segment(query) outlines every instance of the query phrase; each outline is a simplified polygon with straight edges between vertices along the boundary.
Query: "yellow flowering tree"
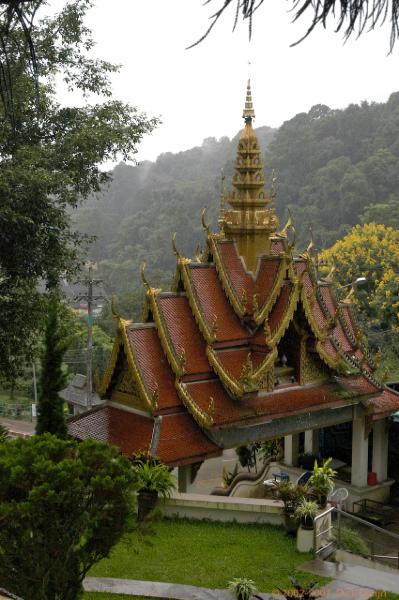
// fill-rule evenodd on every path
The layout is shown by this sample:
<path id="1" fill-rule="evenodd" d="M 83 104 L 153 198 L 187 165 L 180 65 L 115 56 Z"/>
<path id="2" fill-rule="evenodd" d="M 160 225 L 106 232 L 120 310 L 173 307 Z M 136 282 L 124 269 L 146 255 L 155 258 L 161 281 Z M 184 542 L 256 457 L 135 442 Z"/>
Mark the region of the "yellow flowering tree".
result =
<path id="1" fill-rule="evenodd" d="M 326 273 L 333 262 L 336 266 L 336 280 L 339 287 L 348 284 L 360 277 L 366 277 L 366 285 L 356 288 L 355 301 L 360 312 L 360 317 L 368 327 L 395 330 L 399 330 L 399 230 L 379 224 L 370 223 L 362 225 L 356 225 L 343 239 L 339 240 L 331 247 L 320 254 L 319 259 L 322 273 Z"/>

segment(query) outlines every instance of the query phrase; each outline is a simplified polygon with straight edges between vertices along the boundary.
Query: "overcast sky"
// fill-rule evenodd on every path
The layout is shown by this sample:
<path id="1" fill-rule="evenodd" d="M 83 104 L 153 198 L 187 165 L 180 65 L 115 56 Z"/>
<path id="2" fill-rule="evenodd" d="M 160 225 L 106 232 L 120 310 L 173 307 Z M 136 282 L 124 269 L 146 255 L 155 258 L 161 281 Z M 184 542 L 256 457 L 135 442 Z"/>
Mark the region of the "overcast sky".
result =
<path id="1" fill-rule="evenodd" d="M 210 5 L 204 6 L 202 0 L 97 0 L 89 13 L 88 24 L 93 30 L 97 44 L 96 54 L 102 58 L 122 65 L 121 73 L 113 77 L 114 96 L 138 107 L 149 115 L 159 115 L 164 123 L 141 144 L 137 158 L 154 160 L 161 152 L 177 152 L 200 144 L 205 137 L 233 136 L 242 125 L 241 119 L 249 61 L 256 116 L 256 126 L 267 125 L 276 127 L 299 112 L 309 110 L 314 104 L 323 103 L 335 109 L 363 101 L 385 101 L 390 93 L 399 89 L 399 45 L 389 57 L 389 25 L 343 44 L 342 34 L 334 34 L 332 23 L 328 32 L 319 28 L 298 46 L 290 48 L 290 44 L 300 38 L 309 22 L 307 15 L 298 23 L 292 25 L 291 3 L 283 0 L 267 0 L 256 14 L 252 39 L 249 44 L 247 25 L 242 22 L 232 34 L 233 10 L 226 14 L 205 41 L 191 50 L 184 49 L 198 39 L 208 26 L 210 16 L 223 0 L 212 0 Z M 62 0 L 55 0 L 52 5 L 59 4 Z"/>

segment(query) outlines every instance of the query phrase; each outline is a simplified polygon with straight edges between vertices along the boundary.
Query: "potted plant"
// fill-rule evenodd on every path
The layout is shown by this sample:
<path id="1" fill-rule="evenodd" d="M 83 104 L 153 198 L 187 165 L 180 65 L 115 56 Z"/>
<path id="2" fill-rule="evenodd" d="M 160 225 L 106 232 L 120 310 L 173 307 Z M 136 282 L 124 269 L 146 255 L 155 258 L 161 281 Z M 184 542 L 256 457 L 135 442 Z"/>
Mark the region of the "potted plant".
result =
<path id="1" fill-rule="evenodd" d="M 153 511 L 157 503 L 159 497 L 165 498 L 169 496 L 173 489 L 175 489 L 175 482 L 168 467 L 156 460 L 136 460 L 133 463 L 133 468 L 135 479 L 135 486 L 137 491 L 138 509 L 138 521 L 143 521 L 148 514 Z"/>
<path id="2" fill-rule="evenodd" d="M 314 591 L 320 586 L 319 582 L 311 582 L 308 584 L 302 584 L 294 577 L 290 576 L 289 578 L 293 587 L 290 589 L 285 589 L 277 588 L 283 595 L 287 600 L 308 600 L 320 598 L 321 596 L 314 593 Z"/>
<path id="3" fill-rule="evenodd" d="M 317 460 L 315 461 L 312 475 L 309 480 L 308 484 L 312 491 L 320 507 L 325 507 L 327 502 L 327 496 L 334 486 L 334 479 L 337 473 L 329 466 L 332 459 L 330 458 L 325 460 L 321 466 L 319 466 Z"/>
<path id="4" fill-rule="evenodd" d="M 261 600 L 260 596 L 256 595 L 257 589 L 254 581 L 250 579 L 244 578 L 237 578 L 229 582 L 228 588 L 234 595 L 237 600 L 250 600 L 250 598 L 257 598 Z"/>
<path id="5" fill-rule="evenodd" d="M 289 481 L 284 481 L 276 483 L 277 496 L 284 504 L 285 525 L 287 533 L 294 535 L 296 533 L 298 526 L 298 522 L 294 516 L 295 511 L 301 499 L 307 496 L 308 490 L 306 486 L 295 486 Z"/>
<path id="6" fill-rule="evenodd" d="M 302 498 L 295 510 L 294 515 L 300 521 L 302 528 L 308 530 L 313 529 L 313 521 L 318 512 L 318 504 L 314 501 Z"/>

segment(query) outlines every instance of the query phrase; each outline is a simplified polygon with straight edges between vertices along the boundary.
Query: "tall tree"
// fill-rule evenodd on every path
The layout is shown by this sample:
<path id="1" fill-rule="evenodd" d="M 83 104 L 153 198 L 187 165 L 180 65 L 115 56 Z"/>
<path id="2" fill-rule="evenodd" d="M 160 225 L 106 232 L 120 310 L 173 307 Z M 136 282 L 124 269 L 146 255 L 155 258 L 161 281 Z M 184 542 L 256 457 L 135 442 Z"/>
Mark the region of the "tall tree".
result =
<path id="1" fill-rule="evenodd" d="M 79 249 L 83 238 L 70 229 L 71 208 L 76 207 L 82 198 L 96 191 L 109 180 L 109 175 L 100 170 L 101 163 L 121 157 L 132 158 L 143 135 L 151 131 L 157 123 L 157 119 L 149 119 L 134 108 L 111 98 L 109 74 L 117 71 L 116 67 L 105 61 L 93 59 L 90 54 L 93 44 L 90 30 L 84 25 L 84 17 L 91 4 L 91 0 L 68 0 L 59 14 L 31 24 L 28 39 L 22 20 L 13 21 L 12 35 L 6 35 L 10 12 L 0 10 L 0 57 L 1 67 L 7 67 L 7 94 L 12 94 L 12 105 L 6 100 L 0 103 L 0 370 L 12 374 L 22 359 L 30 356 L 34 348 L 42 310 L 41 297 L 37 289 L 38 280 L 43 280 L 49 288 L 54 287 L 61 276 L 75 271 L 79 262 Z M 56 99 L 56 78 L 62 78 L 69 90 L 79 91 L 85 100 L 82 106 L 61 106 Z M 8 2 L 17 10 L 34 11 L 38 2 Z M 34 47 L 35 66 L 32 70 L 32 42 Z M 101 102 L 93 102 L 97 96 Z"/>
<path id="2" fill-rule="evenodd" d="M 53 294 L 49 300 L 44 341 L 44 347 L 42 351 L 41 360 L 40 393 L 38 401 L 38 417 L 36 425 L 36 434 L 42 434 L 47 432 L 62 438 L 67 436 L 67 430 L 63 408 L 63 402 L 59 395 L 66 383 L 66 377 L 62 363 L 64 354 L 69 344 L 69 340 L 60 318 L 60 303 L 57 295 Z"/>

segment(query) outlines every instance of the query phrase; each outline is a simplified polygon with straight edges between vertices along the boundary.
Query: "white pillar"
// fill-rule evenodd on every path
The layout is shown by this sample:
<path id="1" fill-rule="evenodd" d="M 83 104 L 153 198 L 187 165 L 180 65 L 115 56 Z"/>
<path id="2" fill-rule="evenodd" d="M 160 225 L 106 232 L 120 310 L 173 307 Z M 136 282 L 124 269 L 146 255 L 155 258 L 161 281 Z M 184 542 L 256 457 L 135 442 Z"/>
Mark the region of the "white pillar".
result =
<path id="1" fill-rule="evenodd" d="M 309 454 L 313 455 L 318 456 L 319 452 L 319 429 L 309 430 L 305 431 L 304 440 L 304 450 L 305 454 Z"/>
<path id="2" fill-rule="evenodd" d="M 298 466 L 299 444 L 299 434 L 291 434 L 293 435 L 288 435 L 284 437 L 284 463 L 288 466 Z"/>
<path id="3" fill-rule="evenodd" d="M 352 437 L 352 456 L 351 479 L 351 484 L 358 487 L 363 487 L 367 486 L 368 465 L 368 435 L 366 435 L 366 425 L 364 413 L 359 407 L 355 407 L 354 411 Z"/>
<path id="4" fill-rule="evenodd" d="M 181 466 L 178 467 L 178 491 L 182 493 L 186 493 L 191 485 L 191 464 L 187 465 Z"/>
<path id="5" fill-rule="evenodd" d="M 385 418 L 374 423 L 373 428 L 373 446 L 372 465 L 372 469 L 377 475 L 377 481 L 380 482 L 387 480 L 388 454 L 388 444 L 389 440 L 387 426 Z"/>

